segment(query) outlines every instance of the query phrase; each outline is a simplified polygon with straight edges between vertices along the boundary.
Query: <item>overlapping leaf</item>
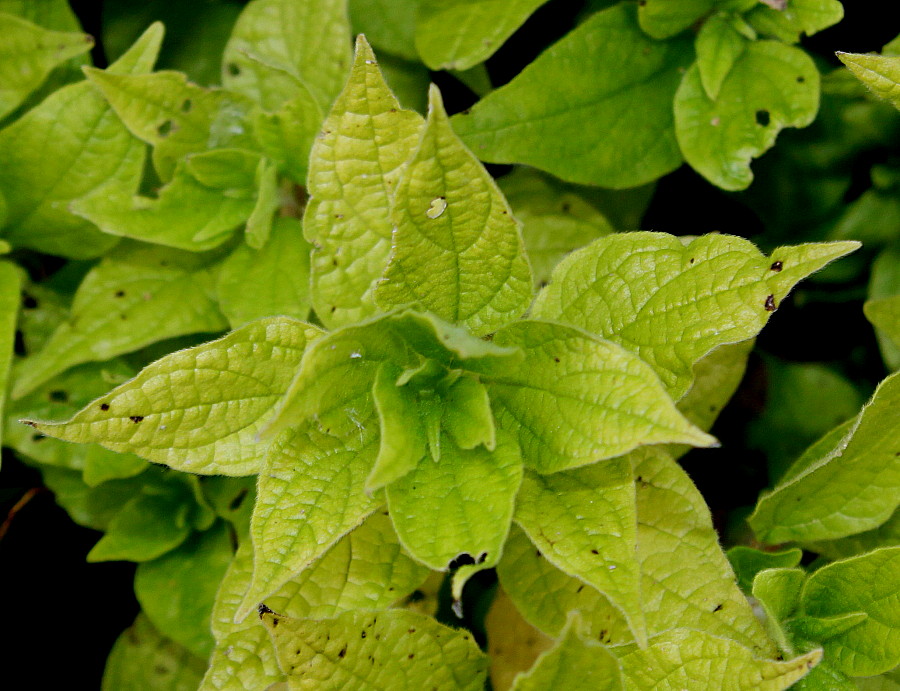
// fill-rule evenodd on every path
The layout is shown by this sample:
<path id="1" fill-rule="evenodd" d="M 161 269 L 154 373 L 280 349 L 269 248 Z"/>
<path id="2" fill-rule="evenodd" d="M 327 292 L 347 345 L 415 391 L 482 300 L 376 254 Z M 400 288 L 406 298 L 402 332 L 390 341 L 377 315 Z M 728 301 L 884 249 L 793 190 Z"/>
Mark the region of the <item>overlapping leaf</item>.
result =
<path id="1" fill-rule="evenodd" d="M 676 401 L 690 388 L 693 364 L 715 347 L 745 340 L 756 335 L 793 286 L 803 278 L 858 247 L 858 242 L 812 244 L 778 248 L 767 258 L 748 241 L 732 236 L 713 234 L 699 237 L 686 244 L 676 237 L 660 233 L 622 233 L 603 238 L 570 255 L 557 266 L 550 285 L 539 294 L 532 310 L 532 317 L 563 321 L 619 344 L 637 354 L 655 370 Z"/>
<path id="2" fill-rule="evenodd" d="M 838 57 L 858 79 L 877 95 L 886 100 L 896 107 L 900 108 L 900 57 L 844 53 L 838 53 Z"/>
<path id="3" fill-rule="evenodd" d="M 3 442 L 4 414 L 4 407 L 7 391 L 9 387 L 9 377 L 14 348 L 16 325 L 19 304 L 21 296 L 22 275 L 16 266 L 6 261 L 0 261 L 0 442 Z"/>

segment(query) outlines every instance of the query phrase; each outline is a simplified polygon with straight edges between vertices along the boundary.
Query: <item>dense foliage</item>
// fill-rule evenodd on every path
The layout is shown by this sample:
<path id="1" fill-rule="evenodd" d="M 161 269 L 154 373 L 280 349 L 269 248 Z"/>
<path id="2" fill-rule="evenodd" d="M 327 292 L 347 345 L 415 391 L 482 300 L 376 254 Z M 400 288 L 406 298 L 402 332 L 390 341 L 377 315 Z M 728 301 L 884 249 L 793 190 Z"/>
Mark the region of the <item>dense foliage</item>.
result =
<path id="1" fill-rule="evenodd" d="M 900 689 L 900 382 L 892 372 L 900 365 L 900 40 L 830 57 L 807 38 L 843 21 L 838 0 L 586 0 L 266 0 L 136 4 L 118 0 L 76 15 L 64 0 L 0 0 L 0 392 L 4 474 L 35 471 L 73 522 L 102 533 L 87 555 L 88 562 L 131 562 L 138 614 L 107 655 L 103 689 L 215 690 L 316 689 Z M 65 641 L 86 625 L 51 594 L 53 629 L 43 616 L 34 630 Z M 30 510 L 13 488 L 5 531 L 14 535 Z M 132 603 L 103 600 L 95 610 L 135 615 Z M 50 554 L 55 581 L 67 580 L 65 561 Z M 719 232 L 696 225 L 707 205 Z"/>

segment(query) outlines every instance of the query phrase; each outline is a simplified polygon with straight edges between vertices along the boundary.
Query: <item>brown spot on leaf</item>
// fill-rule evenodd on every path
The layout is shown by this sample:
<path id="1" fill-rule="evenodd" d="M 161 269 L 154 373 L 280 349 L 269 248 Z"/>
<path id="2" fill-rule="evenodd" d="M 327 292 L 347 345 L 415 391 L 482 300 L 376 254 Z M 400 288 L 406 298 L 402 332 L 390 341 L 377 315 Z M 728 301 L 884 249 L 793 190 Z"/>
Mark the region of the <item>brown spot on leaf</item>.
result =
<path id="1" fill-rule="evenodd" d="M 100 409 L 103 411 L 108 411 L 110 407 L 108 403 L 101 403 L 100 405 Z"/>
<path id="2" fill-rule="evenodd" d="M 775 272 L 779 272 L 782 271 L 783 267 L 783 262 L 779 260 L 774 262 L 771 264 L 770 269 L 771 270 Z"/>
<path id="3" fill-rule="evenodd" d="M 764 308 L 768 311 L 776 311 L 776 305 L 774 295 L 771 294 L 767 296 L 764 304 Z"/>
<path id="4" fill-rule="evenodd" d="M 142 422 L 144 418 L 143 416 L 135 415 L 133 416 L 129 416 L 129 418 L 132 422 L 136 424 Z"/>

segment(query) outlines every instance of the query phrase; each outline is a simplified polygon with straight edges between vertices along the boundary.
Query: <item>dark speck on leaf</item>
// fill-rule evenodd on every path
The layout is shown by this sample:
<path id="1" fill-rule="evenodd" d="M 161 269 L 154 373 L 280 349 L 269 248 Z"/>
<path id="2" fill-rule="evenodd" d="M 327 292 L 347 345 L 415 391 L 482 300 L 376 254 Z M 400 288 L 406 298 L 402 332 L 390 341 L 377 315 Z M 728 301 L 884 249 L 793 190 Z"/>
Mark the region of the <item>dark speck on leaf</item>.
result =
<path id="1" fill-rule="evenodd" d="M 547 286 L 548 284 L 549 283 L 545 280 L 543 280 L 539 282 L 539 288 L 543 288 Z"/>
<path id="2" fill-rule="evenodd" d="M 771 294 L 767 296 L 764 305 L 766 311 L 776 311 L 776 305 L 774 295 Z"/>
<path id="3" fill-rule="evenodd" d="M 421 601 L 425 599 L 425 595 L 422 591 L 417 589 L 412 592 L 408 597 L 408 602 L 413 603 Z"/>
<path id="4" fill-rule="evenodd" d="M 242 488 L 236 496 L 232 500 L 229 505 L 229 510 L 236 511 L 241 505 L 248 494 L 248 488 Z"/>
<path id="5" fill-rule="evenodd" d="M 711 611 L 716 612 L 721 611 L 723 608 L 723 604 L 719 604 Z"/>
<path id="6" fill-rule="evenodd" d="M 39 304 L 37 299 L 24 291 L 22 294 L 22 304 L 23 308 L 28 309 L 33 309 L 37 308 Z"/>
<path id="7" fill-rule="evenodd" d="M 599 555 L 599 551 L 595 549 L 593 549 L 592 548 L 591 553 L 595 555 Z"/>
<path id="8" fill-rule="evenodd" d="M 448 566 L 448 570 L 453 571 L 464 565 L 470 565 L 476 563 L 474 558 L 469 553 L 461 553 L 449 562 Z"/>
<path id="9" fill-rule="evenodd" d="M 482 552 L 479 556 L 477 560 L 477 564 L 481 564 L 485 562 L 487 558 L 488 554 L 487 552 Z"/>
<path id="10" fill-rule="evenodd" d="M 161 123 L 157 129 L 157 134 L 162 137 L 165 137 L 169 135 L 173 129 L 174 126 L 172 120 L 166 120 L 162 123 Z"/>
<path id="11" fill-rule="evenodd" d="M 408 631 L 409 634 L 413 634 L 417 631 L 416 630 L 415 628 L 412 628 L 408 629 Z"/>
<path id="12" fill-rule="evenodd" d="M 771 120 L 769 112 L 765 110 L 757 110 L 755 116 L 757 124 L 764 127 L 768 125 Z"/>
<path id="13" fill-rule="evenodd" d="M 139 423 L 143 421 L 144 417 L 142 416 L 134 415 L 136 416 L 129 416 L 129 419 L 134 423 Z"/>
<path id="14" fill-rule="evenodd" d="M 51 390 L 48 395 L 49 399 L 54 402 L 64 403 L 69 401 L 69 396 L 67 392 L 63 390 Z"/>
<path id="15" fill-rule="evenodd" d="M 227 66 L 228 73 L 232 76 L 236 76 L 240 74 L 241 71 L 239 66 L 234 63 L 229 63 Z"/>
<path id="16" fill-rule="evenodd" d="M 332 314 L 333 313 L 336 312 L 336 306 L 332 306 L 330 310 Z"/>
<path id="17" fill-rule="evenodd" d="M 805 77 L 801 75 L 799 75 L 796 79 L 797 83 L 804 83 L 805 81 Z"/>
<path id="18" fill-rule="evenodd" d="M 338 657 L 342 659 L 344 658 L 347 652 L 347 647 L 346 645 L 338 652 Z"/>
<path id="19" fill-rule="evenodd" d="M 46 438 L 46 435 L 39 433 L 34 433 L 31 438 L 32 442 L 36 443 L 41 441 Z"/>
<path id="20" fill-rule="evenodd" d="M 100 405 L 100 409 L 103 411 L 108 411 L 110 407 L 109 404 L 105 403 L 101 403 Z"/>
<path id="21" fill-rule="evenodd" d="M 536 548 L 535 553 L 538 558 L 542 557 L 542 553 L 538 548 L 537 550 Z"/>
<path id="22" fill-rule="evenodd" d="M 191 99 L 185 99 L 182 104 L 181 108 L 182 112 L 187 113 L 192 109 L 192 104 L 193 106 Z"/>
<path id="23" fill-rule="evenodd" d="M 568 213 L 571 209 L 571 205 L 567 202 L 562 205 L 561 209 L 564 213 Z"/>
<path id="24" fill-rule="evenodd" d="M 771 266 L 770 265 L 770 270 L 777 272 L 778 272 L 782 271 L 783 267 L 783 262 L 779 260 L 774 262 L 773 262 Z"/>
<path id="25" fill-rule="evenodd" d="M 25 345 L 24 333 L 20 330 L 16 330 L 14 336 L 14 353 L 19 356 L 23 357 L 27 355 L 27 349 Z"/>
<path id="26" fill-rule="evenodd" d="M 362 631 L 361 634 L 361 638 L 363 638 L 363 639 L 367 637 L 367 633 L 364 631 Z"/>
<path id="27" fill-rule="evenodd" d="M 409 655 L 408 653 L 408 659 L 412 660 L 415 656 L 415 654 L 414 653 L 410 653 Z"/>
<path id="28" fill-rule="evenodd" d="M 273 610 L 272 610 L 263 603 L 260 603 L 257 607 L 258 614 L 261 618 L 265 614 L 274 614 Z"/>
<path id="29" fill-rule="evenodd" d="M 117 290 L 114 294 L 115 297 L 118 298 L 124 297 L 126 293 L 125 292 L 124 290 Z"/>
<path id="30" fill-rule="evenodd" d="M 554 357 L 554 362 L 559 363 L 561 361 L 559 357 Z"/>
<path id="31" fill-rule="evenodd" d="M 690 258 L 689 263 L 692 264 L 695 262 L 695 258 Z"/>

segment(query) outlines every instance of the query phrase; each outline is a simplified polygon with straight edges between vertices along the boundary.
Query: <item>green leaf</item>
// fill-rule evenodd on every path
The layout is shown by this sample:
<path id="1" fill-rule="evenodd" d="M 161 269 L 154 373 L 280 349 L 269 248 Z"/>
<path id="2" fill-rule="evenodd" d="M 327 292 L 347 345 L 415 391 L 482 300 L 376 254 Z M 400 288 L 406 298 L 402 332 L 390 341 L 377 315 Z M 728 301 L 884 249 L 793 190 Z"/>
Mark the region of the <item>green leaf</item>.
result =
<path id="1" fill-rule="evenodd" d="M 257 502 L 251 524 L 254 552 L 254 571 L 252 580 L 235 619 L 243 620 L 250 611 L 315 561 L 344 535 L 356 527 L 382 503 L 365 493 L 365 483 L 378 449 L 378 435 L 365 426 L 369 421 L 367 416 L 359 419 L 359 436 L 343 440 L 306 428 L 296 428 L 286 431 L 269 446 L 265 465 L 260 474 Z"/>
<path id="2" fill-rule="evenodd" d="M 693 364 L 716 347 L 755 337 L 796 282 L 860 246 L 852 242 L 812 244 L 778 248 L 767 258 L 743 238 L 716 234 L 702 235 L 689 242 L 661 233 L 638 232 L 610 235 L 570 255 L 557 266 L 550 285 L 538 295 L 531 313 L 534 318 L 560 320 L 617 343 L 640 356 L 654 368 L 672 397 L 679 400 L 691 386 Z"/>
<path id="3" fill-rule="evenodd" d="M 864 305 L 864 311 L 867 318 L 875 327 L 883 332 L 896 346 L 900 347 L 900 295 L 891 297 L 867 301 Z"/>
<path id="4" fill-rule="evenodd" d="M 690 42 L 683 40 L 663 43 L 651 40 L 638 28 L 635 8 L 626 2 L 593 15 L 542 54 L 509 83 L 486 96 L 467 113 L 455 117 L 452 124 L 464 141 L 481 159 L 495 163 L 526 163 L 570 181 L 616 188 L 634 187 L 653 180 L 677 168 L 682 161 L 673 126 L 672 101 L 683 70 L 691 60 Z"/>
<path id="5" fill-rule="evenodd" d="M 153 160 L 157 172 L 164 183 L 172 179 L 177 162 L 188 154 L 202 152 L 216 148 L 253 148 L 253 138 L 248 129 L 248 119 L 253 102 L 239 94 L 217 89 L 207 89 L 188 82 L 183 72 L 161 71 L 150 74 L 127 75 L 86 68 L 85 73 L 92 84 L 96 86 L 125 125 L 133 135 L 154 147 Z"/>
<path id="6" fill-rule="evenodd" d="M 245 7 L 234 27 L 223 56 L 223 83 L 227 88 L 247 96 L 267 110 L 276 110 L 305 88 L 314 94 L 322 109 L 326 110 L 341 89 L 350 63 L 350 30 L 345 0 L 311 0 L 301 3 L 290 0 L 254 0 Z"/>
<path id="7" fill-rule="evenodd" d="M 900 466 L 896 461 L 900 430 L 900 375 L 893 375 L 882 382 L 870 400 L 842 437 L 828 436 L 829 445 L 818 442 L 796 462 L 797 472 L 792 468 L 782 482 L 771 492 L 761 497 L 753 514 L 748 520 L 759 538 L 772 544 L 794 540 L 824 540 L 838 538 L 876 528 L 888 519 L 900 504 Z"/>
<path id="8" fill-rule="evenodd" d="M 117 193 L 99 191 L 74 202 L 70 208 L 72 212 L 90 221 L 107 233 L 185 250 L 200 251 L 211 249 L 225 242 L 236 227 L 250 218 L 256 204 L 256 172 L 260 159 L 256 154 L 239 150 L 221 149 L 197 154 L 175 165 L 171 180 L 160 189 L 157 197 L 134 195 L 124 190 Z"/>
<path id="9" fill-rule="evenodd" d="M 900 544 L 900 510 L 897 510 L 887 521 L 874 529 L 835 540 L 820 542 L 814 542 L 806 544 L 808 548 L 833 560 L 842 559 L 874 550 L 880 547 L 888 547 Z"/>
<path id="10" fill-rule="evenodd" d="M 125 505 L 149 483 L 155 486 L 159 479 L 152 468 L 136 477 L 107 481 L 95 487 L 88 486 L 84 481 L 81 472 L 50 466 L 42 466 L 40 470 L 44 484 L 53 492 L 56 503 L 64 509 L 75 523 L 96 530 L 106 530 L 110 522 Z"/>
<path id="11" fill-rule="evenodd" d="M 349 0 L 349 10 L 354 35 L 363 34 L 376 48 L 408 61 L 416 61 L 420 59 L 415 44 L 416 14 L 420 0 Z"/>
<path id="12" fill-rule="evenodd" d="M 648 0 L 639 6 L 638 15 L 641 29 L 654 38 L 663 39 L 673 36 L 688 28 L 712 10 L 719 0 Z"/>
<path id="13" fill-rule="evenodd" d="M 854 612 L 865 612 L 869 617 L 858 625 L 825 641 L 823 646 L 830 665 L 849 676 L 868 676 L 885 673 L 900 664 L 900 611 L 895 596 L 900 586 L 900 547 L 893 546 L 830 564 L 813 573 L 805 583 L 802 594 L 802 603 L 806 615 L 823 618 L 834 617 Z"/>
<path id="14" fill-rule="evenodd" d="M 803 556 L 803 550 L 796 548 L 775 552 L 766 552 L 738 544 L 727 551 L 727 556 L 738 578 L 738 584 L 744 591 L 749 593 L 752 587 L 755 576 L 762 570 L 775 568 L 792 568 L 798 566 Z"/>
<path id="15" fill-rule="evenodd" d="M 478 648 L 470 633 L 451 629 L 428 617 L 403 610 L 392 610 L 376 614 L 348 612 L 326 620 L 289 619 L 270 612 L 260 615 L 275 644 L 280 666 L 286 670 L 291 689 L 319 689 L 326 685 L 336 688 L 357 688 L 364 691 L 389 688 L 404 691 L 423 688 L 454 689 L 461 691 L 480 691 L 484 685 L 487 669 L 487 658 Z"/>
<path id="16" fill-rule="evenodd" d="M 448 438 L 441 439 L 441 459 L 436 462 L 426 457 L 411 471 L 388 486 L 386 492 L 389 510 L 401 542 L 413 557 L 435 570 L 445 570 L 472 563 L 488 568 L 498 562 L 511 524 L 516 494 L 522 480 L 522 466 L 518 448 L 513 439 L 505 435 L 498 437 L 496 447 L 492 452 L 482 446 L 467 450 L 460 449 Z"/>
<path id="17" fill-rule="evenodd" d="M 219 583 L 232 559 L 232 547 L 225 524 L 221 521 L 204 533 L 196 533 L 178 548 L 156 559 L 139 564 L 134 581 L 135 594 L 144 613 L 162 634 L 187 648 L 194 654 L 204 659 L 208 658 L 213 648 L 213 639 L 210 630 L 211 613 Z"/>
<path id="18" fill-rule="evenodd" d="M 722 84 L 743 52 L 748 43 L 746 39 L 734 25 L 734 18 L 726 14 L 720 13 L 712 16 L 704 22 L 696 38 L 697 66 L 701 82 L 708 97 L 713 101 L 717 100 Z"/>
<path id="19" fill-rule="evenodd" d="M 487 390 L 484 385 L 474 378 L 463 376 L 456 380 L 442 397 L 444 409 L 441 422 L 458 447 L 467 450 L 482 445 L 489 451 L 493 451 L 496 445 L 496 428 Z"/>
<path id="20" fill-rule="evenodd" d="M 465 70 L 489 58 L 525 21 L 545 0 L 428 0 L 419 0 L 415 26 L 415 46 L 424 63 L 432 70 Z"/>
<path id="21" fill-rule="evenodd" d="M 612 232 L 613 228 L 602 213 L 571 186 L 555 185 L 545 177 L 532 170 L 521 168 L 513 173 L 500 179 L 499 185 L 513 211 L 514 216 L 522 223 L 522 234 L 527 255 L 531 264 L 534 284 L 538 289 L 549 282 L 552 270 L 564 256 L 598 238 Z"/>
<path id="22" fill-rule="evenodd" d="M 0 12 L 16 15 L 45 28 L 60 31 L 77 31 L 80 27 L 77 19 L 66 0 L 51 0 L 34 4 L 31 0 L 0 0 Z"/>
<path id="23" fill-rule="evenodd" d="M 36 89 L 41 85 L 53 69 L 73 57 L 89 51 L 93 45 L 93 39 L 89 35 L 48 30 L 19 17 L 0 11 L 0 30 L 4 38 L 0 52 L 0 120 L 17 107 Z"/>
<path id="24" fill-rule="evenodd" d="M 811 58 L 800 49 L 772 41 L 759 41 L 748 44 L 737 58 L 721 85 L 717 98 L 711 99 L 704 88 L 701 70 L 695 65 L 689 69 L 679 87 L 674 100 L 675 126 L 679 145 L 687 162 L 712 183 L 727 190 L 739 190 L 749 186 L 753 178 L 749 165 L 752 158 L 758 157 L 773 145 L 778 134 L 784 127 L 805 127 L 813 121 L 819 106 L 819 74 Z"/>
<path id="25" fill-rule="evenodd" d="M 868 290 L 869 301 L 876 301 L 900 295 L 900 248 L 888 247 L 878 255 L 872 265 Z M 883 359 L 890 370 L 900 369 L 900 334 L 895 344 L 895 339 L 888 335 L 896 329 L 892 326 L 888 326 L 886 330 L 876 327 L 876 334 Z M 877 313 L 875 318 L 883 325 L 887 320 Z M 886 308 L 875 307 L 876 313 Z M 873 309 L 864 305 L 864 312 Z M 889 307 L 887 311 L 893 311 Z"/>
<path id="26" fill-rule="evenodd" d="M 13 398 L 21 397 L 43 382 L 70 367 L 84 362 L 105 360 L 164 339 L 184 334 L 222 331 L 228 326 L 211 297 L 213 278 L 206 265 L 211 258 L 128 243 L 109 254 L 85 276 L 75 295 L 69 319 L 58 327 L 40 352 L 26 359 L 17 370 L 13 392 Z"/>
<path id="27" fill-rule="evenodd" d="M 746 18 L 755 29 L 764 34 L 770 35 L 789 43 L 799 42 L 802 34 L 811 35 L 840 21 L 844 16 L 843 4 L 838 0 L 791 0 L 782 8 L 761 6 L 757 6 L 746 14 Z"/>
<path id="28" fill-rule="evenodd" d="M 622 673 L 617 658 L 602 645 L 592 640 L 584 640 L 578 636 L 578 617 L 572 617 L 561 638 L 553 648 L 543 653 L 529 671 L 516 677 L 511 687 L 512 691 L 543 691 L 549 689 L 565 689 L 576 691 L 591 689 L 595 691 L 621 691 L 623 687 Z"/>
<path id="29" fill-rule="evenodd" d="M 786 661 L 778 661 L 760 658 L 750 649 L 733 640 L 718 637 L 706 632 L 675 628 L 652 639 L 645 650 L 633 644 L 612 650 L 618 659 L 627 688 L 673 691 L 704 691 L 711 688 L 728 688 L 764 691 L 779 691 L 790 687 L 822 659 L 822 651 L 817 649 Z"/>
<path id="30" fill-rule="evenodd" d="M 429 572 L 403 552 L 386 512 L 378 512 L 338 542 L 318 560 L 266 600 L 268 605 L 287 616 L 314 619 L 330 617 L 349 610 L 363 611 L 385 609 L 411 592 L 423 582 Z M 262 688 L 283 678 L 275 658 L 274 649 L 264 627 L 254 618 L 240 624 L 234 624 L 234 614 L 250 582 L 252 570 L 252 552 L 249 541 L 242 544 L 220 588 L 213 616 L 213 631 L 217 639 L 217 647 L 202 689 L 243 691 L 247 688 Z"/>
<path id="31" fill-rule="evenodd" d="M 262 425 L 291 382 L 305 349 L 321 332 L 316 328 L 286 317 L 276 317 L 251 323 L 216 341 L 173 353 L 146 367 L 139 375 L 90 404 L 65 423 L 34 423 L 41 432 L 69 441 L 94 441 L 116 451 L 130 451 L 150 460 L 193 473 L 241 475 L 258 472 L 268 447 L 255 439 Z"/>
<path id="32" fill-rule="evenodd" d="M 300 223 L 295 219 L 283 217 L 275 220 L 268 242 L 260 249 L 254 249 L 241 242 L 220 266 L 216 286 L 219 307 L 234 329 L 259 318 L 282 315 L 305 321 L 310 311 L 309 287 L 309 245 L 303 237 Z"/>
<path id="33" fill-rule="evenodd" d="M 4 422 L 4 405 L 10 381 L 10 371 L 14 349 L 16 327 L 18 311 L 21 298 L 20 293 L 23 281 L 23 274 L 14 264 L 4 261 L 0 261 L 0 443 L 4 442 L 3 432 Z"/>
<path id="34" fill-rule="evenodd" d="M 317 314 L 325 325 L 332 328 L 356 322 L 376 312 L 372 294 L 374 283 L 382 277 L 390 254 L 392 226 L 390 206 L 401 168 L 411 155 L 418 139 L 421 117 L 415 112 L 402 110 L 384 82 L 368 44 L 362 36 L 357 41 L 355 62 L 348 82 L 323 125 L 321 136 L 316 138 L 310 158 L 308 187 L 311 198 L 304 215 L 304 233 L 314 247 L 312 255 L 313 288 L 312 301 Z"/>
<path id="35" fill-rule="evenodd" d="M 883 675 L 873 677 L 859 678 L 855 680 L 856 685 L 859 691 L 898 691 L 900 688 L 900 670 L 896 670 Z"/>
<path id="36" fill-rule="evenodd" d="M 95 191 L 134 193 L 141 179 L 145 156 L 145 145 L 133 138 L 106 102 L 89 83 L 83 82 L 61 88 L 0 133 L 0 157 L 6 162 L 0 169 L 0 185 L 7 202 L 7 223 L 1 234 L 13 245 L 72 258 L 89 258 L 98 256 L 112 247 L 117 240 L 100 232 L 90 223 L 69 213 L 68 203 Z M 162 41 L 162 25 L 152 24 L 130 50 L 108 69 L 110 75 L 137 74 L 151 69 Z"/>
<path id="37" fill-rule="evenodd" d="M 640 563 L 643 610 L 649 636 L 680 627 L 702 630 L 712 635 L 729 638 L 749 647 L 760 657 L 774 656 L 776 650 L 735 582 L 734 574 L 721 550 L 706 504 L 684 471 L 667 455 L 657 450 L 644 450 L 632 454 L 637 493 L 638 547 L 637 558 Z M 579 610 L 582 614 L 584 635 L 613 645 L 632 641 L 633 637 L 619 610 L 594 588 L 552 566 L 521 532 L 514 529 L 497 569 L 501 584 L 527 620 L 550 636 L 557 637 L 564 628 L 568 611 Z"/>
<path id="38" fill-rule="evenodd" d="M 376 303 L 384 308 L 411 304 L 450 322 L 463 325 L 478 336 L 490 333 L 521 316 L 531 302 L 531 274 L 518 225 L 490 175 L 460 141 L 451 128 L 437 88 L 433 86 L 429 93 L 429 112 L 418 147 L 399 177 L 391 217 L 395 226 L 389 264 L 375 294 Z"/>
<path id="39" fill-rule="evenodd" d="M 544 474 L 583 465 L 620 455 L 641 445 L 678 442 L 707 447 L 716 443 L 713 438 L 690 425 L 678 412 L 651 369 L 636 356 L 618 346 L 568 326 L 548 322 L 520 321 L 498 332 L 493 342 L 499 346 L 522 348 L 526 357 L 494 364 L 484 373 L 498 425 L 517 436 L 526 466 Z"/>
<path id="40" fill-rule="evenodd" d="M 629 457 L 624 457 L 588 467 L 544 476 L 526 472 L 516 503 L 515 519 L 548 561 L 561 570 L 592 586 L 605 595 L 627 620 L 636 640 L 646 644 L 647 632 L 644 619 L 640 580 L 640 565 L 637 560 L 637 523 L 634 480 Z"/>
<path id="41" fill-rule="evenodd" d="M 783 626 L 783 621 L 795 614 L 800 604 L 800 591 L 806 576 L 802 568 L 770 568 L 759 572 L 754 578 L 751 589 L 752 594 L 761 607 L 765 615 L 765 623 L 771 637 L 782 651 L 787 653 L 792 651 L 793 647 Z"/>
<path id="42" fill-rule="evenodd" d="M 138 615 L 135 623 L 118 638 L 108 658 L 101 686 L 102 691 L 194 691 L 202 679 L 206 662 L 190 653 L 187 649 L 163 636 L 144 615 Z"/>
<path id="43" fill-rule="evenodd" d="M 292 99 L 284 103 L 279 109 L 272 113 L 258 111 L 253 118 L 253 128 L 256 139 L 263 152 L 278 166 L 279 171 L 291 178 L 295 183 L 302 184 L 306 182 L 310 152 L 323 119 L 323 114 L 321 108 L 309 91 L 301 89 Z"/>

